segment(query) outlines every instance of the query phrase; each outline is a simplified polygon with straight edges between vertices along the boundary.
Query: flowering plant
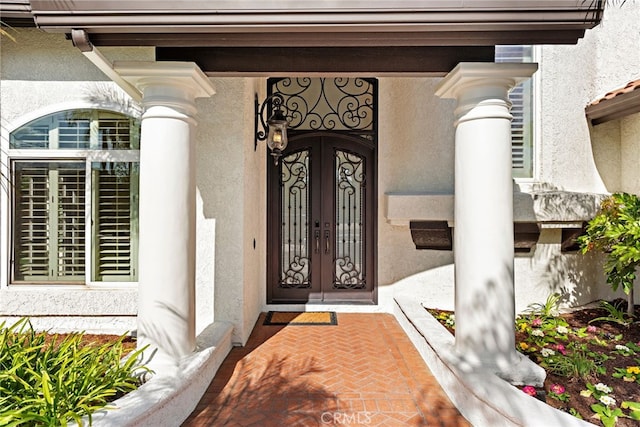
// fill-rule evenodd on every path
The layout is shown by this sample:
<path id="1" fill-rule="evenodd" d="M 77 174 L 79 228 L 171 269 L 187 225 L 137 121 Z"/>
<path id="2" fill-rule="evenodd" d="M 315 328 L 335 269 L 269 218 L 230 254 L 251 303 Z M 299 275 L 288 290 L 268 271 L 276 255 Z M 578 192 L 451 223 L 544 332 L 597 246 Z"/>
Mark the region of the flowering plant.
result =
<path id="1" fill-rule="evenodd" d="M 630 346 L 621 345 L 617 344 L 619 345 L 615 345 L 615 350 L 620 354 L 623 356 L 628 356 L 635 355 L 635 351 L 628 347 Z"/>
<path id="2" fill-rule="evenodd" d="M 541 354 L 543 357 L 547 357 L 555 355 L 555 351 L 548 348 L 544 348 L 541 350 Z"/>
<path id="3" fill-rule="evenodd" d="M 522 391 L 526 394 L 533 397 L 536 397 L 537 393 L 537 391 L 534 386 L 529 385 L 522 387 Z"/>
<path id="4" fill-rule="evenodd" d="M 563 385 L 559 384 L 552 384 L 549 389 L 549 397 L 556 399 L 560 401 L 567 402 L 569 398 L 569 394 L 567 392 L 566 394 L 566 389 Z"/>
<path id="5" fill-rule="evenodd" d="M 616 372 L 611 375 L 615 378 L 621 378 L 627 382 L 636 382 L 640 383 L 640 366 L 629 366 L 626 368 L 615 368 Z"/>

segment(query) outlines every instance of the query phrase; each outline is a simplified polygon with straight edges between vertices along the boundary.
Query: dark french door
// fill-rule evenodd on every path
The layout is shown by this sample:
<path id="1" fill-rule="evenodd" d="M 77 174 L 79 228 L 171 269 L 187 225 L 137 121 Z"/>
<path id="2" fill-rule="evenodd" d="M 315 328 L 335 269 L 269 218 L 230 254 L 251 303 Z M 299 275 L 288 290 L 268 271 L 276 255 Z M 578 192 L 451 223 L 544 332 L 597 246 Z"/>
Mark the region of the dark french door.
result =
<path id="1" fill-rule="evenodd" d="M 375 226 L 375 148 L 373 142 L 364 138 L 328 132 L 292 136 L 278 166 L 268 165 L 268 303 L 329 302 L 352 302 L 375 303 L 374 272 Z"/>

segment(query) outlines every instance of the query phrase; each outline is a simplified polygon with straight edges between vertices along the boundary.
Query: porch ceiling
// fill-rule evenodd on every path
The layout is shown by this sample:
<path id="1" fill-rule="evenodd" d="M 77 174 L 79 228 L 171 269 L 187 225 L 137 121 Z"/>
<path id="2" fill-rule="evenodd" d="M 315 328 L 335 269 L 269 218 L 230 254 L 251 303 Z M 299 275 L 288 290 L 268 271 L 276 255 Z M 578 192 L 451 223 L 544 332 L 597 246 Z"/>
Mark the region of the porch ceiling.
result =
<path id="1" fill-rule="evenodd" d="M 3 22 L 23 25 L 31 19 L 31 24 L 46 31 L 70 33 L 72 29 L 85 29 L 94 46 L 156 46 L 160 59 L 194 60 L 209 74 L 254 74 L 286 71 L 268 59 L 277 56 L 281 64 L 288 64 L 293 47 L 303 63 L 285 68 L 287 72 L 361 72 L 362 65 L 358 61 L 372 61 L 382 73 L 419 72 L 443 73 L 451 70 L 451 65 L 464 60 L 490 61 L 486 48 L 499 44 L 573 44 L 600 21 L 603 8 L 602 0 L 352 0 L 153 0 L 132 0 L 126 1 L 102 0 L 53 1 L 49 0 L 0 0 L 0 8 Z M 415 55 L 432 56 L 432 63 Z M 464 47 L 480 47 L 478 54 Z M 359 48 L 356 58 L 349 48 Z M 225 64 L 211 56 L 225 58 Z"/>

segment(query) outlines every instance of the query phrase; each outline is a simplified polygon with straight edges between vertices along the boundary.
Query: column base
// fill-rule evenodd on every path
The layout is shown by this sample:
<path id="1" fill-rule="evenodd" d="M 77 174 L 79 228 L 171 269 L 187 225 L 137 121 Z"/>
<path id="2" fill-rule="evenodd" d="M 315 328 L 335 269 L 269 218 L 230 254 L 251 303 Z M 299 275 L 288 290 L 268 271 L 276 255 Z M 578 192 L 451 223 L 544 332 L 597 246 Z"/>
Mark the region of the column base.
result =
<path id="1" fill-rule="evenodd" d="M 185 357 L 189 356 L 182 357 L 170 354 L 160 346 L 149 342 L 144 342 L 138 344 L 138 349 L 148 346 L 141 354 L 142 364 L 146 366 L 150 371 L 142 374 L 142 379 L 144 383 L 156 376 L 171 377 L 175 377 L 180 375 L 180 366 Z"/>
<path id="2" fill-rule="evenodd" d="M 527 357 L 514 349 L 513 353 L 506 357 L 502 356 L 494 358 L 479 358 L 467 351 L 463 353 L 456 351 L 458 358 L 457 362 L 462 369 L 468 372 L 486 372 L 495 374 L 500 378 L 515 386 L 531 385 L 535 387 L 542 387 L 546 376 L 546 371 Z"/>

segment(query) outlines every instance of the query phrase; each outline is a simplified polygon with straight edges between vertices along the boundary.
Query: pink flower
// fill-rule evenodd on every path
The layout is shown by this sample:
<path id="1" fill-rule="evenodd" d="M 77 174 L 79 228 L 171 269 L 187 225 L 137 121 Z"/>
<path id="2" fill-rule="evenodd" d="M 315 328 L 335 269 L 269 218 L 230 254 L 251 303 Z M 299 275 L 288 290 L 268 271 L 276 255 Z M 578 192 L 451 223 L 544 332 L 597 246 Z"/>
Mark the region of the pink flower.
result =
<path id="1" fill-rule="evenodd" d="M 553 393 L 558 394 L 558 395 L 563 393 L 566 391 L 565 387 L 559 384 L 552 384 L 550 387 L 550 391 Z"/>
<path id="2" fill-rule="evenodd" d="M 537 393 L 535 387 L 529 385 L 522 387 L 522 391 L 530 396 L 531 396 L 535 397 Z"/>
<path id="3" fill-rule="evenodd" d="M 540 327 L 542 324 L 542 320 L 540 318 L 536 318 L 531 322 L 532 326 L 536 327 Z"/>
<path id="4" fill-rule="evenodd" d="M 560 352 L 562 355 L 566 355 L 566 349 L 564 345 L 560 344 L 557 344 L 554 346 L 556 351 Z"/>
<path id="5" fill-rule="evenodd" d="M 595 333 L 597 331 L 597 327 L 593 326 L 594 325 L 590 325 L 588 326 L 587 327 L 587 332 L 591 333 Z"/>

